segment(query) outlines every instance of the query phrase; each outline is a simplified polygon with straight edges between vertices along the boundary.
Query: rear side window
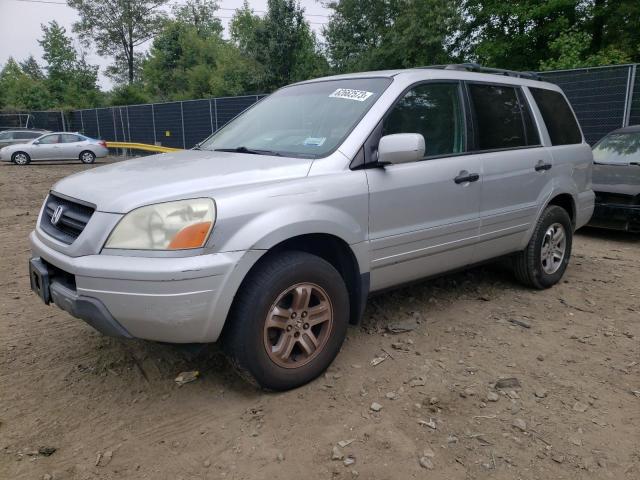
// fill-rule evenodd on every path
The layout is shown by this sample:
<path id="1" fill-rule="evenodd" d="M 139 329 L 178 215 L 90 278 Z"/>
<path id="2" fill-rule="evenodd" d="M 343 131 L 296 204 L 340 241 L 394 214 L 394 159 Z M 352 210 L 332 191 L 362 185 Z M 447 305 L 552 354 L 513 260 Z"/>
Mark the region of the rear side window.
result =
<path id="1" fill-rule="evenodd" d="M 551 90 L 535 88 L 529 88 L 538 106 L 548 131 L 552 145 L 561 145 L 578 144 L 582 142 L 582 136 L 576 119 L 565 98 L 561 93 Z"/>
<path id="2" fill-rule="evenodd" d="M 539 139 L 529 112 L 528 108 L 520 102 L 520 96 L 516 87 L 498 85 L 478 84 L 469 84 L 470 99 L 475 113 L 476 141 L 478 150 L 488 150 L 516 148 L 539 144 Z"/>
<path id="3" fill-rule="evenodd" d="M 402 97 L 384 120 L 382 135 L 386 135 L 402 133 L 417 133 L 423 135 L 425 142 L 425 157 L 440 156 L 464 152 L 465 146 L 465 124 L 461 106 L 460 87 L 459 83 L 426 83 L 415 87 L 410 90 Z"/>
<path id="4" fill-rule="evenodd" d="M 61 142 L 64 143 L 73 143 L 82 141 L 82 140 L 79 136 L 71 134 L 62 134 L 61 137 Z"/>

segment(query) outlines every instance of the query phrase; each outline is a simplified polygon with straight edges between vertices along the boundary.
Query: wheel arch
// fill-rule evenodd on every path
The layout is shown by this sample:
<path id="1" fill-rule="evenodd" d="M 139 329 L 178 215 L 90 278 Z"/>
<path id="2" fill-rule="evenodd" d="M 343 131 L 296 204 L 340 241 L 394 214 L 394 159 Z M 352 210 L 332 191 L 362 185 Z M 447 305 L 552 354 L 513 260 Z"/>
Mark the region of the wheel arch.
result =
<path id="1" fill-rule="evenodd" d="M 555 205 L 560 207 L 566 210 L 571 220 L 573 226 L 575 229 L 577 212 L 576 207 L 576 203 L 572 195 L 568 193 L 559 193 L 552 196 L 543 209 L 551 205 Z"/>

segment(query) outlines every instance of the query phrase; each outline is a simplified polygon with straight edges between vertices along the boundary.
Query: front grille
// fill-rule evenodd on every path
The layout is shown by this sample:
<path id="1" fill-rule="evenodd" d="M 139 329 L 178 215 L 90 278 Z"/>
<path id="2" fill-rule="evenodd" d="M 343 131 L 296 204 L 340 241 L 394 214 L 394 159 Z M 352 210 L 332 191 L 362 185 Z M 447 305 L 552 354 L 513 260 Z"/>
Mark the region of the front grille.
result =
<path id="1" fill-rule="evenodd" d="M 51 194 L 50 194 L 46 201 L 41 221 L 40 226 L 47 234 L 60 241 L 67 244 L 71 244 L 83 231 L 94 212 L 94 208 Z M 59 206 L 62 210 L 56 225 L 52 222 L 52 218 Z"/>

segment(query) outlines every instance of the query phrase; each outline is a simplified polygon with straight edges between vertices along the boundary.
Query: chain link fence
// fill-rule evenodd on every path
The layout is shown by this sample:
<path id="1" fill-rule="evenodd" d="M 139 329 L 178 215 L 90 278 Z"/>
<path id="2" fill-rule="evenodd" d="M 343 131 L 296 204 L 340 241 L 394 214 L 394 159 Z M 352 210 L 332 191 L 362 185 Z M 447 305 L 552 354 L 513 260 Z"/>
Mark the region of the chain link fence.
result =
<path id="1" fill-rule="evenodd" d="M 27 119 L 27 125 L 0 125 L 0 129 L 21 126 L 59 131 L 68 130 L 80 132 L 88 136 L 107 140 L 142 143 L 179 148 L 190 148 L 219 129 L 244 110 L 266 95 L 248 95 L 161 103 L 76 110 L 65 115 L 60 111 L 11 113 L 12 117 L 0 115 L 0 123 L 23 122 Z M 609 132 L 623 126 L 640 124 L 640 75 L 637 64 L 542 72 L 542 79 L 558 85 L 564 90 L 576 113 L 588 142 L 593 144 Z"/>

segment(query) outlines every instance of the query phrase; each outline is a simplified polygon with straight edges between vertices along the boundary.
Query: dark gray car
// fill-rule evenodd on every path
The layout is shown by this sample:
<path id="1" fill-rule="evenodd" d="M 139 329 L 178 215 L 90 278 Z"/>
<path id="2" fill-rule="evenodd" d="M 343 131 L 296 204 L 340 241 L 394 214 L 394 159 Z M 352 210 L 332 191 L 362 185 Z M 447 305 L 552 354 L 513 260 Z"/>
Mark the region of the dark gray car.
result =
<path id="1" fill-rule="evenodd" d="M 2 148 L 10 145 L 26 143 L 27 142 L 35 139 L 48 132 L 47 130 L 35 129 L 17 129 L 13 130 L 6 130 L 0 132 L 0 148 Z"/>
<path id="2" fill-rule="evenodd" d="M 594 214 L 589 224 L 594 227 L 624 230 L 631 232 L 640 232 L 640 126 L 633 126 L 619 129 L 609 134 L 594 146 L 593 189 L 596 195 Z"/>

